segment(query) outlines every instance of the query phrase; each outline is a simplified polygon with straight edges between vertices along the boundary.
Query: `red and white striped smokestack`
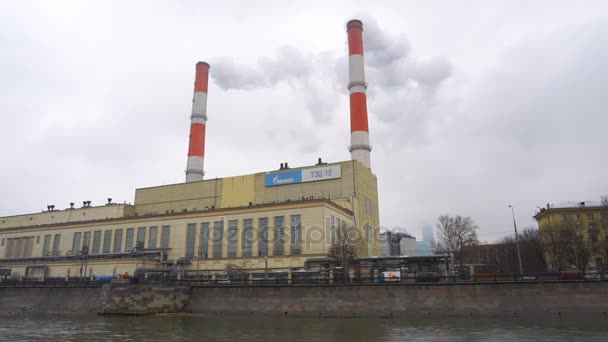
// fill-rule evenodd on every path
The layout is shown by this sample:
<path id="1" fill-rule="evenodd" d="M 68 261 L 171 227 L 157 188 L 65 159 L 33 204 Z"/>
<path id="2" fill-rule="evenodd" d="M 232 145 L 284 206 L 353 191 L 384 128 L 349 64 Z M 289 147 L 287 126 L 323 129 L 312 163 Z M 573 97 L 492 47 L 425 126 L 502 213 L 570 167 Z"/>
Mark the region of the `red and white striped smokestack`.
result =
<path id="1" fill-rule="evenodd" d="M 193 105 L 192 110 L 190 135 L 186 175 L 186 182 L 191 182 L 203 180 L 204 172 L 204 167 L 205 134 L 207 117 L 206 113 L 209 70 L 210 66 L 205 62 L 198 62 L 196 65 L 196 71 L 194 89 Z"/>
<path id="2" fill-rule="evenodd" d="M 354 19 L 347 23 L 348 42 L 349 54 L 349 82 L 348 87 L 350 94 L 351 143 L 349 149 L 352 160 L 358 160 L 366 166 L 371 169 L 370 157 L 371 147 L 369 140 L 366 93 L 367 84 L 365 80 L 362 31 L 363 33 L 363 25 L 360 20 Z"/>

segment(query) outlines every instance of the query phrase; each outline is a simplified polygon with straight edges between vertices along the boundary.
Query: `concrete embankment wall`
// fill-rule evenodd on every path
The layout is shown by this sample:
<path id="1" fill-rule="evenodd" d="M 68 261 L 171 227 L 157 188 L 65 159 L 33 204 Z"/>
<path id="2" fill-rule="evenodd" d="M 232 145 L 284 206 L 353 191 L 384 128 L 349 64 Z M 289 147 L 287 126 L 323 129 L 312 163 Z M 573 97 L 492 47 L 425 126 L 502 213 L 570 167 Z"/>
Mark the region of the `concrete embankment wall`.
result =
<path id="1" fill-rule="evenodd" d="M 102 302 L 101 291 L 100 287 L 81 287 L 77 288 L 71 287 L 18 287 L 12 288 L 8 287 L 4 288 L 0 287 L 0 314 L 8 314 L 25 312 L 34 313 L 59 313 L 82 314 L 93 314 L 98 311 Z"/>
<path id="2" fill-rule="evenodd" d="M 187 287 L 189 286 L 114 284 L 93 288 L 58 287 L 52 288 L 0 287 L 0 314 L 10 314 L 14 312 L 57 313 L 153 314 L 157 313 L 180 312 L 209 315 L 245 315 L 327 317 L 392 317 L 415 316 L 577 316 L 588 315 L 608 317 L 608 282 L 543 282 L 534 283 L 418 284 L 364 285 L 259 286 Z"/>
<path id="3" fill-rule="evenodd" d="M 546 316 L 587 315 L 605 316 L 608 311 L 608 282 L 546 282 L 542 283 L 438 284 L 419 285 L 415 284 L 331 286 L 253 287 L 193 287 L 190 303 L 184 308 L 185 312 L 212 315 L 269 315 L 323 317 L 361 317 L 440 316 L 520 316 L 542 315 Z"/>

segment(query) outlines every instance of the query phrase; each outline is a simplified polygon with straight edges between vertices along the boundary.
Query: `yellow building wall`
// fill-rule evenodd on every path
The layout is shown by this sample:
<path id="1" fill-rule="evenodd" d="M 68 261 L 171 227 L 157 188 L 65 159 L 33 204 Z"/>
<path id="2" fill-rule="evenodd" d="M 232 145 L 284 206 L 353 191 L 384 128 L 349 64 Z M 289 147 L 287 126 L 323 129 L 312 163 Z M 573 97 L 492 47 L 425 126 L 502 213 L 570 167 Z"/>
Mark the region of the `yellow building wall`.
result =
<path id="1" fill-rule="evenodd" d="M 254 185 L 255 175 L 246 175 L 244 176 L 240 176 L 224 178 L 222 183 L 221 208 L 246 206 L 255 201 L 254 190 Z"/>
<path id="2" fill-rule="evenodd" d="M 114 204 L 108 205 L 60 210 L 48 211 L 37 213 L 4 217 L 0 217 L 0 229 L 39 225 L 57 224 L 69 222 L 76 222 L 117 218 L 128 216 L 133 213 L 134 207 L 126 204 Z"/>
<path id="3" fill-rule="evenodd" d="M 222 183 L 222 179 L 212 179 L 203 181 L 168 185 L 155 187 L 136 189 L 135 198 L 135 209 L 138 215 L 171 213 L 172 212 L 195 211 L 213 207 L 217 208 L 221 205 Z"/>
<path id="4" fill-rule="evenodd" d="M 553 208 L 543 211 L 535 216 L 541 233 L 551 229 L 565 229 L 572 230 L 583 237 L 583 239 L 592 249 L 596 247 L 599 252 L 591 257 L 591 264 L 595 265 L 595 258 L 606 259 L 606 254 L 602 250 L 608 240 L 608 207 L 589 206 L 591 207 L 580 206 L 580 207 Z"/>
<path id="5" fill-rule="evenodd" d="M 354 178 L 356 181 L 356 189 L 355 187 L 356 196 L 353 200 L 354 204 L 353 209 L 356 224 L 360 231 L 360 235 L 364 238 L 357 247 L 358 256 L 380 256 L 380 251 L 379 234 L 380 234 L 378 193 L 377 180 L 376 176 L 364 165 L 357 161 L 352 161 L 354 168 Z"/>

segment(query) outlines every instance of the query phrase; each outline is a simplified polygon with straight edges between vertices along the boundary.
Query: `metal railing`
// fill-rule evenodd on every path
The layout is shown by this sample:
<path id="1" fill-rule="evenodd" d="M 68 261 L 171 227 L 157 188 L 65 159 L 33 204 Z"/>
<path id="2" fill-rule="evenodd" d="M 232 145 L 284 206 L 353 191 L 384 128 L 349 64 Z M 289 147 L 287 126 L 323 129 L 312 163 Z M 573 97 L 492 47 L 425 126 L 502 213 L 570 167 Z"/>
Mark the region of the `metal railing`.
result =
<path id="1" fill-rule="evenodd" d="M 109 284 L 112 279 L 102 279 L 80 278 L 50 278 L 40 279 L 18 278 L 4 278 L 0 277 L 0 288 L 5 287 L 100 287 L 105 284 Z"/>
<path id="2" fill-rule="evenodd" d="M 607 280 L 598 272 L 570 272 L 554 273 L 506 274 L 486 274 L 451 276 L 440 276 L 436 273 L 428 272 L 417 274 L 409 274 L 404 277 L 385 277 L 381 275 L 374 277 L 343 277 L 339 275 L 329 275 L 325 272 L 300 274 L 295 272 L 291 273 L 271 274 L 266 277 L 253 277 L 246 274 L 239 277 L 206 276 L 190 277 L 180 277 L 174 274 L 161 277 L 133 277 L 128 279 L 107 277 L 91 278 L 55 278 L 35 279 L 0 277 L 0 287 L 97 287 L 114 282 L 137 284 L 169 284 L 206 287 L 225 286 L 281 286 L 304 285 L 385 285 L 389 286 L 403 284 L 456 284 L 491 283 L 570 282 L 574 281 L 585 282 L 598 282 Z"/>
<path id="3" fill-rule="evenodd" d="M 302 285 L 366 285 L 370 284 L 379 285 L 414 284 L 443 284 L 498 283 L 513 282 L 517 283 L 544 282 L 570 282 L 575 281 L 594 282 L 605 281 L 598 273 L 593 275 L 577 274 L 556 274 L 548 273 L 526 274 L 486 274 L 474 276 L 463 275 L 459 276 L 443 276 L 428 274 L 404 277 L 385 278 L 381 276 L 375 277 L 342 277 L 338 276 L 332 277 L 322 276 L 299 278 L 295 272 L 291 277 L 287 276 L 260 278 L 224 278 L 220 277 L 188 278 L 171 277 L 161 278 L 136 278 L 130 279 L 130 283 L 149 284 L 174 284 L 194 286 L 279 286 Z"/>

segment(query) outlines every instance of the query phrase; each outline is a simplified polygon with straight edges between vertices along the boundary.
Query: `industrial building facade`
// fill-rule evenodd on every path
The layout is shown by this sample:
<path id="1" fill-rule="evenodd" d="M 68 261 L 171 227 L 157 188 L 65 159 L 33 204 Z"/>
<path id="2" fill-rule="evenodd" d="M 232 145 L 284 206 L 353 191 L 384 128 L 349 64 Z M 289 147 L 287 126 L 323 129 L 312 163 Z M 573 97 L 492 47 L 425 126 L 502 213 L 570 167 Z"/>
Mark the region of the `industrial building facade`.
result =
<path id="1" fill-rule="evenodd" d="M 327 256 L 338 229 L 346 227 L 354 233 L 358 256 L 379 255 L 378 235 L 379 231 L 376 177 L 359 161 L 347 161 L 341 163 L 317 165 L 311 167 L 139 189 L 136 190 L 134 205 L 117 204 L 46 211 L 42 213 L 4 217 L 0 218 L 0 266 L 12 268 L 12 275 L 32 277 L 49 276 L 79 276 L 84 272 L 83 247 L 88 246 L 86 275 L 114 275 L 134 272 L 138 268 L 170 267 L 178 263 L 185 269 L 220 272 L 229 267 L 251 270 L 263 270 L 267 265 L 270 270 L 301 269 L 308 258 Z M 328 174 L 330 169 L 332 176 L 320 176 L 319 180 L 300 182 L 292 176 L 308 172 Z"/>
<path id="2" fill-rule="evenodd" d="M 33 277 L 110 276 L 134 272 L 138 269 L 177 268 L 213 272 L 221 272 L 228 269 L 259 270 L 285 270 L 303 268 L 308 259 L 327 257 L 338 236 L 348 236 L 348 242 L 359 256 L 376 256 L 380 254 L 377 180 L 371 169 L 369 135 L 363 53 L 363 24 L 358 20 L 350 20 L 347 25 L 349 49 L 349 76 L 351 131 L 350 161 L 331 163 L 318 162 L 308 167 L 290 168 L 287 163 L 281 164 L 277 170 L 227 178 L 204 179 L 205 134 L 207 123 L 207 103 L 209 64 L 202 62 L 196 63 L 196 71 L 185 183 L 137 189 L 133 205 L 108 203 L 93 208 L 87 200 L 77 209 L 72 202 L 66 210 L 55 210 L 53 205 L 41 213 L 0 217 L 0 273 L 9 271 L 13 276 Z"/>

